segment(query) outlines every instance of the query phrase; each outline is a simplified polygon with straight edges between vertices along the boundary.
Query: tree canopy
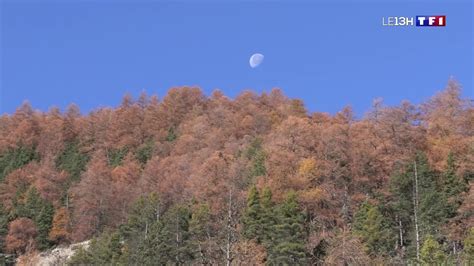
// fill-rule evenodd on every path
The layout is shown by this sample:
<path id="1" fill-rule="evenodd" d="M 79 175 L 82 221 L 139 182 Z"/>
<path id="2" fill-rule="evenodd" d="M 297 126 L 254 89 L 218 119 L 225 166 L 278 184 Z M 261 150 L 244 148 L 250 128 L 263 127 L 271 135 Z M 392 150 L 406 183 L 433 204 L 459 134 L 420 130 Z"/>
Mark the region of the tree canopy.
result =
<path id="1" fill-rule="evenodd" d="M 71 263 L 98 264 L 239 264 L 365 264 L 372 260 L 380 264 L 433 263 L 443 260 L 452 260 L 459 264 L 472 259 L 473 242 L 474 110 L 471 99 L 463 98 L 459 84 L 451 79 L 445 89 L 423 103 L 415 105 L 405 101 L 396 106 L 387 106 L 378 98 L 366 114 L 358 118 L 348 106 L 336 114 L 308 112 L 301 100 L 288 98 L 278 89 L 258 94 L 247 90 L 231 100 L 218 90 L 207 96 L 197 87 L 172 88 L 164 97 L 142 95 L 136 100 L 128 94 L 119 106 L 100 108 L 83 115 L 73 104 L 63 112 L 56 108 L 46 112 L 36 111 L 26 102 L 14 113 L 0 116 L 0 248 L 2 252 L 22 255 L 64 244 L 93 239 L 89 248 L 78 251 Z"/>

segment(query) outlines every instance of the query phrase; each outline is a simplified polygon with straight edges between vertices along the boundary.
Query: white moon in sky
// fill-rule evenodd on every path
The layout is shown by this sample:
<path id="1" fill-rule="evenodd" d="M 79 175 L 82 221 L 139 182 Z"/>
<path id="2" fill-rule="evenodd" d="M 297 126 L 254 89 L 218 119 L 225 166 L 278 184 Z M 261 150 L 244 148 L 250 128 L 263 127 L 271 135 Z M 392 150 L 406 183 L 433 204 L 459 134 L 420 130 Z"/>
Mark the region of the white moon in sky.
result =
<path id="1" fill-rule="evenodd" d="M 250 58 L 249 63 L 252 68 L 256 68 L 258 66 L 263 62 L 264 57 L 265 56 L 259 53 L 254 53 Z"/>

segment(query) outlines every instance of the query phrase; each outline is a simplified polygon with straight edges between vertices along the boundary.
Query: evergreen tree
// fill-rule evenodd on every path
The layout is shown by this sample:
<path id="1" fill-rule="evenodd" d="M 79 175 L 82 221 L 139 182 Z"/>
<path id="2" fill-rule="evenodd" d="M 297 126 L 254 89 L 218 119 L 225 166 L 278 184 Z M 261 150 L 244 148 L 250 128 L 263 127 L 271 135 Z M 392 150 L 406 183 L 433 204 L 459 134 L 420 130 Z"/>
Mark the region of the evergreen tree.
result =
<path id="1" fill-rule="evenodd" d="M 160 231 L 162 226 L 161 221 L 161 214 L 160 202 L 157 194 L 152 193 L 146 196 L 140 197 L 133 205 L 129 215 L 128 222 L 120 227 L 121 234 L 126 241 L 130 253 L 131 261 L 135 263 L 136 259 L 140 259 L 144 256 L 143 249 L 144 242 L 149 241 L 151 236 L 152 228 L 155 230 L 155 235 L 157 230 Z"/>
<path id="2" fill-rule="evenodd" d="M 421 242 L 424 238 L 424 235 L 430 234 L 438 238 L 440 232 L 440 228 L 446 221 L 449 215 L 447 211 L 447 201 L 439 185 L 438 178 L 435 172 L 430 169 L 425 154 L 418 153 L 413 164 L 408 164 L 404 172 L 394 175 L 391 180 L 392 192 L 394 199 L 393 206 L 395 210 L 395 215 L 400 220 L 403 227 L 402 232 L 405 234 L 404 239 L 404 244 L 412 244 L 408 247 L 416 247 L 417 234 Z M 410 249 L 412 254 L 414 249 Z M 415 210 L 417 215 L 415 217 Z"/>
<path id="3" fill-rule="evenodd" d="M 390 187 L 393 198 L 391 203 L 394 214 L 392 215 L 396 218 L 399 229 L 399 237 L 398 241 L 400 246 L 403 248 L 413 245 L 414 232 L 413 234 L 414 228 L 412 219 L 413 215 L 413 184 L 414 186 L 413 178 L 406 173 L 397 173 L 391 177 L 391 183 Z M 408 173 L 413 175 L 413 172 Z"/>
<path id="4" fill-rule="evenodd" d="M 127 154 L 128 153 L 128 149 L 125 147 L 126 148 L 118 149 L 114 149 L 109 151 L 108 154 L 108 162 L 110 166 L 115 167 L 121 165 L 123 160 Z"/>
<path id="5" fill-rule="evenodd" d="M 262 239 L 261 240 L 260 234 L 262 233 L 261 218 L 262 214 L 260 204 L 260 199 L 258 191 L 256 187 L 252 186 L 249 192 L 247 199 L 247 206 L 244 212 L 242 220 L 243 226 L 243 235 L 248 239 L 256 239 L 257 242 L 260 243 Z"/>
<path id="6" fill-rule="evenodd" d="M 390 253 L 393 249 L 394 243 L 394 239 L 386 218 L 382 214 L 377 207 L 372 205 L 366 201 L 361 206 L 358 212 L 356 213 L 354 221 L 354 231 L 362 240 L 365 245 L 369 255 L 373 256 L 386 255 Z"/>
<path id="7" fill-rule="evenodd" d="M 151 224 L 160 220 L 162 215 L 161 203 L 157 194 L 155 193 L 148 194 L 150 195 L 140 197 L 132 206 L 129 214 L 128 221 L 125 225 L 122 226 L 122 232 L 128 237 L 130 234 L 135 235 L 139 235 L 144 238 L 146 237 L 146 233 L 147 227 Z"/>
<path id="8" fill-rule="evenodd" d="M 48 249 L 51 245 L 49 238 L 49 231 L 51 230 L 54 213 L 54 208 L 52 204 L 46 200 L 42 199 L 35 187 L 32 187 L 26 191 L 25 195 L 23 195 L 24 199 L 19 201 L 18 199 L 14 202 L 14 206 L 13 217 L 25 217 L 33 220 L 38 230 L 38 234 L 36 240 L 37 247 L 41 250 Z M 17 197 L 22 197 L 22 195 L 18 193 Z"/>
<path id="9" fill-rule="evenodd" d="M 474 263 L 474 227 L 471 227 L 466 238 L 465 239 L 463 245 L 464 243 L 464 248 L 463 252 L 464 254 L 464 258 L 465 262 L 469 265 L 471 265 L 471 263 Z"/>
<path id="10" fill-rule="evenodd" d="M 192 246 L 191 246 L 189 230 L 189 222 L 191 218 L 191 213 L 187 205 L 175 205 L 166 213 L 165 220 L 165 225 L 162 233 L 164 234 L 166 240 L 166 244 L 170 247 L 170 251 L 168 254 L 170 258 L 168 263 L 172 263 L 178 265 L 184 264 L 189 262 L 193 257 Z"/>
<path id="11" fill-rule="evenodd" d="M 15 149 L 11 149 L 7 150 L 4 154 L 0 154 L 0 181 L 2 181 L 8 174 L 14 170 L 19 168 L 34 160 L 39 160 L 39 156 L 37 152 L 32 148 L 31 148 L 21 146 Z"/>
<path id="12" fill-rule="evenodd" d="M 423 265 L 440 265 L 444 263 L 446 259 L 446 256 L 443 251 L 440 245 L 434 238 L 432 235 L 427 235 L 425 240 L 421 249 L 421 261 Z"/>
<path id="13" fill-rule="evenodd" d="M 38 235 L 36 240 L 38 249 L 42 250 L 46 249 L 50 247 L 52 243 L 49 239 L 49 233 L 52 227 L 52 223 L 54 214 L 54 209 L 51 203 L 44 202 L 41 210 L 34 221 L 37 227 L 38 231 Z"/>
<path id="14" fill-rule="evenodd" d="M 263 245 L 267 247 L 267 250 L 271 246 L 272 240 L 273 228 L 276 222 L 275 219 L 275 214 L 274 205 L 272 201 L 272 194 L 271 190 L 267 187 L 265 187 L 262 192 L 260 201 L 261 207 L 261 223 L 260 221 L 261 227 L 261 236 L 260 238 Z"/>
<path id="15" fill-rule="evenodd" d="M 117 233 L 106 232 L 97 238 L 92 239 L 88 247 L 86 248 L 80 248 L 71 258 L 68 262 L 68 265 L 128 265 L 126 256 L 124 256 L 123 250 L 123 246 L 120 239 L 120 235 Z"/>
<path id="16" fill-rule="evenodd" d="M 171 142 L 175 141 L 177 138 L 177 133 L 176 135 L 174 127 L 170 127 L 168 130 L 168 135 L 166 137 L 166 141 Z"/>
<path id="17" fill-rule="evenodd" d="M 59 155 L 56 160 L 56 167 L 61 170 L 68 172 L 70 176 L 72 181 L 79 181 L 80 177 L 80 174 L 84 171 L 88 161 L 90 157 L 85 154 L 80 152 L 78 142 L 76 141 L 66 143 L 64 150 Z"/>
<path id="18" fill-rule="evenodd" d="M 256 138 L 251 142 L 250 146 L 245 153 L 246 158 L 251 161 L 251 166 L 249 174 L 249 178 L 251 181 L 254 177 L 261 176 L 262 176 L 266 174 L 265 160 L 265 152 L 264 152 L 261 144 L 262 140 L 258 138 Z"/>
<path id="19" fill-rule="evenodd" d="M 447 210 L 450 217 L 454 217 L 456 213 L 457 208 L 461 205 L 462 201 L 461 196 L 462 192 L 466 191 L 467 187 L 467 183 L 463 179 L 456 175 L 457 168 L 455 162 L 454 156 L 451 152 L 448 157 L 446 169 L 442 176 L 443 182 L 443 190 L 445 198 L 448 200 L 448 205 L 447 203 L 448 210 Z"/>
<path id="20" fill-rule="evenodd" d="M 417 162 L 419 181 L 419 206 L 421 231 L 433 235 L 439 232 L 439 227 L 444 224 L 447 218 L 446 207 L 446 200 L 438 185 L 436 173 L 430 169 L 426 156 L 420 153 L 417 156 Z"/>
<path id="21" fill-rule="evenodd" d="M 0 204 L 0 253 L 4 253 L 5 239 L 6 236 L 8 232 L 8 226 L 9 220 L 8 213 L 4 208 L 3 204 L 1 202 Z"/>
<path id="22" fill-rule="evenodd" d="M 31 187 L 25 191 L 27 192 L 18 191 L 17 195 L 17 199 L 14 203 L 14 217 L 25 217 L 29 218 L 33 220 L 38 216 L 43 206 L 43 201 L 35 187 Z"/>
<path id="23" fill-rule="evenodd" d="M 169 245 L 171 243 L 166 239 L 169 233 L 161 221 L 157 221 L 149 226 L 146 238 L 139 242 L 136 247 L 136 251 L 130 255 L 132 265 L 166 265 L 170 263 L 174 259 L 170 256 L 173 247 Z"/>
<path id="24" fill-rule="evenodd" d="M 260 176 L 264 176 L 266 174 L 265 159 L 265 154 L 263 151 L 259 151 L 255 156 L 253 159 L 253 165 L 251 173 L 254 177 Z"/>
<path id="25" fill-rule="evenodd" d="M 155 142 L 151 139 L 147 141 L 137 149 L 136 154 L 136 159 L 143 165 L 145 165 L 148 160 L 151 159 L 155 147 L 154 143 Z"/>
<path id="26" fill-rule="evenodd" d="M 373 207 L 366 199 L 360 206 L 358 210 L 354 215 L 353 222 L 353 229 L 356 233 L 361 232 L 363 231 L 365 223 L 367 222 L 367 218 L 369 210 Z"/>
<path id="27" fill-rule="evenodd" d="M 305 242 L 306 240 L 304 228 L 304 214 L 299 209 L 298 203 L 296 199 L 296 195 L 294 192 L 290 192 L 287 196 L 286 200 L 277 208 L 277 224 L 273 227 L 274 231 L 272 238 L 273 242 L 272 246 L 270 247 L 268 259 L 270 264 L 279 265 L 304 265 L 307 263 L 307 259 L 305 249 Z"/>
<path id="28" fill-rule="evenodd" d="M 193 258 L 194 252 L 192 239 L 190 237 L 190 227 L 191 213 L 189 209 L 186 205 L 176 205 L 172 207 L 166 213 L 162 214 L 160 208 L 160 202 L 156 194 L 151 194 L 145 197 L 141 197 L 133 206 L 127 224 L 121 226 L 120 231 L 125 241 L 129 256 L 130 263 L 141 265 L 152 265 L 175 264 L 179 265 L 189 263 Z"/>
<path id="29" fill-rule="evenodd" d="M 193 255 L 197 260 L 197 262 L 203 265 L 209 264 L 208 257 L 211 254 L 208 254 L 208 242 L 211 237 L 210 232 L 210 212 L 209 208 L 207 204 L 199 204 L 193 208 L 192 216 L 189 223 L 190 243 L 193 251 Z"/>

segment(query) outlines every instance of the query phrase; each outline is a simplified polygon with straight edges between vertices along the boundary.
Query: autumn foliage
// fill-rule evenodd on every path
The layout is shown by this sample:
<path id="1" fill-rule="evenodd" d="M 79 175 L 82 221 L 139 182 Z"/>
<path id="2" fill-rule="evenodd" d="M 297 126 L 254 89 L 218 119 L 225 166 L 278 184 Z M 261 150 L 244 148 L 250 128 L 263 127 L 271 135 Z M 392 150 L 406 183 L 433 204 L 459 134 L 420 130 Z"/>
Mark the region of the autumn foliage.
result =
<path id="1" fill-rule="evenodd" d="M 38 233 L 36 227 L 34 223 L 31 219 L 25 218 L 20 218 L 15 220 L 10 223 L 9 228 L 8 234 L 6 238 L 6 247 L 5 247 L 8 252 L 17 253 L 21 254 L 27 251 L 34 250 L 35 246 L 35 238 Z"/>
<path id="2" fill-rule="evenodd" d="M 474 138 L 474 110 L 471 99 L 462 99 L 460 85 L 450 79 L 446 88 L 424 103 L 417 105 L 405 101 L 397 106 L 386 106 L 381 99 L 374 100 L 372 109 L 359 118 L 348 107 L 333 115 L 319 112 L 309 113 L 301 100 L 287 98 L 279 89 L 258 95 L 247 90 L 232 100 L 217 90 L 207 97 L 199 88 L 173 88 L 161 99 L 143 94 L 136 100 L 127 95 L 117 108 L 101 108 L 83 115 L 74 104 L 62 113 L 57 107 L 47 112 L 36 111 L 26 102 L 14 113 L 0 116 L 0 198 L 8 219 L 4 250 L 20 254 L 35 248 L 38 240 L 43 248 L 60 244 L 86 240 L 114 230 L 122 230 L 130 222 L 133 205 L 143 196 L 155 193 L 159 197 L 154 216 L 182 215 L 187 224 L 181 228 L 200 228 L 200 233 L 190 233 L 191 250 L 187 259 L 219 264 L 224 263 L 263 264 L 271 260 L 278 263 L 289 247 L 297 247 L 301 263 L 363 264 L 372 258 L 410 259 L 415 255 L 406 251 L 414 241 L 396 240 L 401 236 L 410 237 L 411 225 L 398 230 L 398 223 L 404 222 L 396 209 L 393 176 L 408 169 L 418 152 L 426 155 L 426 163 L 438 184 L 444 184 L 448 167 L 452 170 L 449 179 L 460 184 L 457 195 L 445 194 L 453 212 L 446 214 L 446 226 L 438 228 L 441 233 L 433 240 L 444 244 L 446 255 L 462 248 L 462 244 L 473 224 L 473 218 Z M 283 232 L 289 217 L 283 217 L 287 194 L 295 192 L 298 206 L 292 206 L 292 216 L 301 228 L 298 239 L 281 240 L 281 246 L 266 245 L 251 237 L 245 237 L 242 216 L 246 211 L 249 192 L 253 187 L 259 191 L 271 191 L 272 216 L 283 215 L 273 226 Z M 381 207 L 370 214 L 384 216 L 377 228 L 391 227 L 390 254 L 370 253 L 366 237 L 351 229 L 364 201 Z M 175 207 L 182 206 L 206 206 L 206 225 L 196 225 L 190 220 L 197 215 Z M 113 233 L 104 241 L 111 245 L 115 242 Z M 35 188 L 39 198 L 31 197 L 30 188 Z M 148 221 L 145 227 L 135 227 L 149 233 Z M 344 250 L 337 247 L 342 240 L 345 244 Z M 451 155 L 453 165 L 447 164 Z"/>
<path id="3" fill-rule="evenodd" d="M 62 207 L 62 208 L 57 209 L 55 213 L 53 218 L 51 231 L 49 233 L 49 239 L 57 243 L 61 243 L 68 242 L 70 239 L 70 219 L 69 214 L 66 208 Z"/>

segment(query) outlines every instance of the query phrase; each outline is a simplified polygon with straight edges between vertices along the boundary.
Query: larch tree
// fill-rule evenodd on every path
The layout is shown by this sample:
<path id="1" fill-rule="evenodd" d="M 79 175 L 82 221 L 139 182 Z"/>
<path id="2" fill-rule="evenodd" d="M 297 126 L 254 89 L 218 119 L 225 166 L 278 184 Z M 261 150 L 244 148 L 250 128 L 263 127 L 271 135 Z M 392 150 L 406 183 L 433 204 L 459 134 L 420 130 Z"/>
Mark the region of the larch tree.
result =
<path id="1" fill-rule="evenodd" d="M 324 264 L 331 265 L 365 265 L 370 264 L 371 259 L 365 254 L 363 245 L 358 238 L 351 234 L 350 229 L 344 228 L 339 231 L 337 235 L 330 240 L 327 255 L 324 260 Z"/>
<path id="2" fill-rule="evenodd" d="M 64 207 L 63 207 L 56 210 L 53 218 L 52 225 L 51 229 L 49 233 L 49 238 L 52 242 L 61 244 L 64 243 L 69 243 L 71 238 L 71 225 L 70 216 L 68 210 Z"/>
<path id="3" fill-rule="evenodd" d="M 14 113 L 11 118 L 11 128 L 8 137 L 8 143 L 11 148 L 17 148 L 21 147 L 28 148 L 34 148 L 38 143 L 38 139 L 40 130 L 38 118 L 31 106 L 28 102 L 24 102 Z"/>
<path id="4" fill-rule="evenodd" d="M 81 181 L 71 189 L 71 202 L 73 211 L 72 216 L 74 220 L 73 225 L 73 230 L 72 239 L 75 241 L 81 241 L 89 238 L 97 234 L 107 225 L 111 225 L 117 222 L 116 217 L 111 216 L 114 203 L 111 199 L 112 197 L 110 186 L 113 184 L 110 171 L 103 153 L 97 153 L 92 159 L 82 177 Z"/>
<path id="5" fill-rule="evenodd" d="M 73 242 L 96 238 L 93 250 L 84 251 L 83 263 L 116 264 L 259 264 L 275 258 L 294 258 L 303 252 L 306 260 L 302 263 L 367 264 L 369 258 L 376 264 L 404 264 L 420 255 L 429 233 L 440 244 L 448 257 L 462 264 L 463 254 L 469 251 L 469 245 L 463 242 L 473 224 L 474 196 L 474 155 L 471 144 L 474 139 L 474 109 L 470 99 L 462 97 L 460 85 L 450 80 L 446 89 L 419 106 L 405 101 L 388 107 L 378 98 L 368 114 L 357 119 L 349 107 L 336 114 L 316 112 L 308 113 L 302 101 L 288 98 L 277 89 L 259 94 L 248 90 L 231 99 L 216 89 L 208 98 L 200 89 L 192 87 L 173 88 L 159 100 L 144 93 L 136 100 L 127 95 L 118 107 L 104 107 L 83 114 L 72 104 L 63 114 L 56 107 L 44 112 L 35 110 L 26 102 L 14 113 L 0 116 L 0 201 L 4 207 L 4 215 L 0 215 L 0 236 L 5 234 L 5 223 L 24 218 L 30 219 L 36 229 L 34 240 L 36 249 L 67 241 Z M 140 195 L 159 194 L 159 200 L 150 198 L 135 206 L 134 202 Z M 293 190 L 297 200 L 289 204 L 283 195 Z M 254 236 L 245 237 L 248 228 Z M 393 238 L 396 234 L 398 240 L 396 249 Z"/>
<path id="6" fill-rule="evenodd" d="M 58 108 L 53 107 L 47 114 L 41 117 L 41 121 L 39 123 L 39 130 L 38 143 L 36 149 L 42 158 L 47 157 L 51 157 L 58 153 L 59 151 L 63 149 L 65 138 L 64 140 L 63 127 L 63 118 Z"/>
<path id="7" fill-rule="evenodd" d="M 31 219 L 25 218 L 20 218 L 13 221 L 9 224 L 9 229 L 8 234 L 6 238 L 6 251 L 12 253 L 21 254 L 27 251 L 33 251 L 36 245 L 35 240 L 38 233 L 35 224 Z"/>

